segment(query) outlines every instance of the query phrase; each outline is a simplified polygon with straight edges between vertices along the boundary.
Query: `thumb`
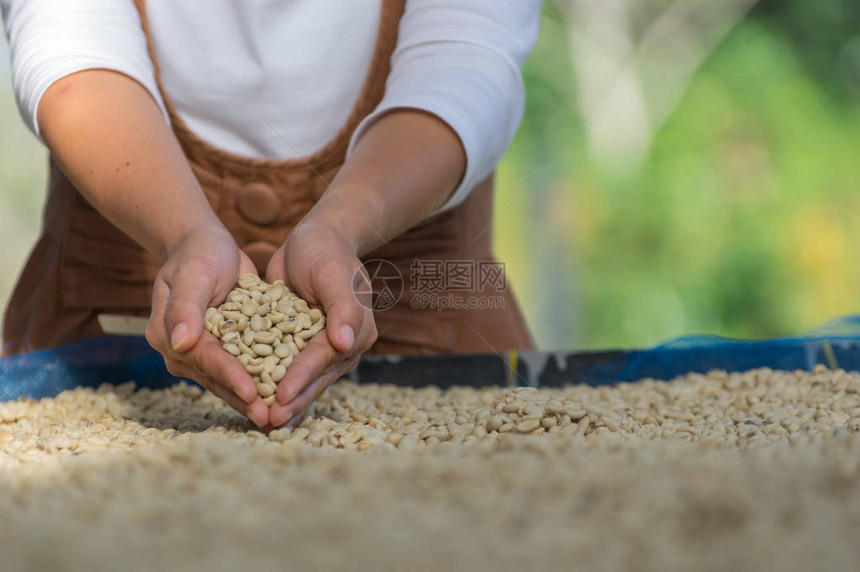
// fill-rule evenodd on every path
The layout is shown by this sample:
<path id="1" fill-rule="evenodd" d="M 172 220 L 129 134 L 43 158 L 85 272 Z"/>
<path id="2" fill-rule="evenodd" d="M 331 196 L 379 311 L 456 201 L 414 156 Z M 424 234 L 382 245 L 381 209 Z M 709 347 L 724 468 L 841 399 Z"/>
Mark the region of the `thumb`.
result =
<path id="1" fill-rule="evenodd" d="M 165 325 L 169 338 L 169 344 L 174 351 L 185 352 L 192 348 L 198 341 L 203 331 L 204 310 L 211 302 L 215 289 L 215 285 L 211 277 L 205 272 L 195 272 L 189 268 L 178 273 L 175 279 L 170 285 L 170 291 L 165 310 Z"/>
<path id="2" fill-rule="evenodd" d="M 245 252 L 240 250 L 239 253 L 240 260 L 239 261 L 239 276 L 246 274 L 257 274 L 257 268 Z"/>
<path id="3" fill-rule="evenodd" d="M 313 286 L 313 291 L 322 304 L 326 312 L 326 330 L 329 341 L 334 348 L 341 352 L 349 352 L 354 348 L 357 336 L 364 325 L 365 309 L 359 301 L 353 288 L 354 274 L 360 271 L 360 266 L 354 271 L 348 263 L 328 263 L 326 270 L 317 274 L 326 277 Z"/>
<path id="4" fill-rule="evenodd" d="M 282 244 L 275 252 L 272 256 L 267 266 L 265 274 L 265 280 L 270 283 L 274 282 L 277 279 L 285 280 L 286 276 L 285 259 L 285 246 Z"/>

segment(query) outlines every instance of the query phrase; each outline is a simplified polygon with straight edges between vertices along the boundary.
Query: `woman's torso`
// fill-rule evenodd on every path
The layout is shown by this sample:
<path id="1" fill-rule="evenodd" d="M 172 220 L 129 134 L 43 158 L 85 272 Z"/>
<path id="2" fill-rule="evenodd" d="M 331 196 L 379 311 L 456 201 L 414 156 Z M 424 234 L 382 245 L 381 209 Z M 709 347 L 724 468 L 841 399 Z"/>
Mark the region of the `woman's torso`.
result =
<path id="1" fill-rule="evenodd" d="M 380 0 L 208 0 L 204 11 L 198 3 L 169 0 L 148 0 L 147 9 L 151 39 L 159 62 L 162 84 L 182 119 L 200 138 L 228 152 L 250 157 L 288 159 L 306 156 L 320 148 L 343 126 L 360 92 L 373 55 L 379 22 Z"/>
<path id="2" fill-rule="evenodd" d="M 387 0 L 377 5 L 378 22 L 374 29 L 372 57 L 360 70 L 361 82 L 351 95 L 343 95 L 346 109 L 331 133 L 315 134 L 325 145 L 314 145 L 302 154 L 281 132 L 275 134 L 294 154 L 275 152 L 275 160 L 239 153 L 190 125 L 176 99 L 182 97 L 182 87 L 170 87 L 158 56 L 159 40 L 144 0 L 134 0 L 141 12 L 159 82 L 159 100 L 168 109 L 176 136 L 214 209 L 242 248 L 262 272 L 270 256 L 325 189 L 345 159 L 348 141 L 359 121 L 373 111 L 382 98 L 403 5 L 402 0 Z M 102 312 L 148 315 L 152 283 L 159 263 L 97 213 L 54 165 L 45 217 L 44 232 L 22 275 L 8 306 L 4 326 L 4 352 L 11 353 L 52 346 L 101 334 L 96 317 Z M 500 304 L 475 309 L 462 304 L 444 309 L 414 305 L 421 292 L 404 285 L 402 296 L 390 307 L 374 312 L 381 336 L 372 351 L 387 353 L 427 353 L 495 351 L 533 346 L 511 291 L 504 287 L 497 294 Z M 492 178 L 487 178 L 460 206 L 426 220 L 367 257 L 381 258 L 392 264 L 409 283 L 416 263 L 425 262 L 437 265 L 447 261 L 493 262 L 491 242 Z M 191 90 L 185 115 L 194 116 L 208 90 Z M 201 118 L 202 124 L 223 124 L 216 97 L 210 97 L 211 118 Z M 217 82 L 214 63 L 195 81 Z M 448 293 L 462 302 L 485 295 L 458 291 Z M 176 82 L 189 82 L 177 64 L 170 57 Z M 253 108 L 260 100 L 249 97 L 249 101 L 231 100 L 234 105 Z M 244 200 L 265 195 L 276 208 L 261 208 L 260 200 Z M 313 73 L 324 80 L 328 70 L 317 70 Z M 208 56 L 201 61 L 216 61 L 218 57 Z M 304 88 L 297 78 L 296 91 Z M 222 92 L 218 85 L 208 91 Z M 374 282 L 376 292 L 384 285 Z M 195 46 L 189 35 L 185 43 Z"/>

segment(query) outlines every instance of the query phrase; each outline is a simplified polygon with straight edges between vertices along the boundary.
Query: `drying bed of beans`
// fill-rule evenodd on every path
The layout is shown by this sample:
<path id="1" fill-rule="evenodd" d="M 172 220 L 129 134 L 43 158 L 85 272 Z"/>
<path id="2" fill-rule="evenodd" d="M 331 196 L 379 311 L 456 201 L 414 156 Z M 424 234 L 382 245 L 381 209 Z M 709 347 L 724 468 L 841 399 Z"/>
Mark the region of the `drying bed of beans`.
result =
<path id="1" fill-rule="evenodd" d="M 691 375 L 668 382 L 650 380 L 601 388 L 578 386 L 556 390 L 455 388 L 447 391 L 339 383 L 328 390 L 299 429 L 264 435 L 214 397 L 186 384 L 161 391 L 137 390 L 131 383 L 70 391 L 51 399 L 0 403 L 0 555 L 3 570 L 233 570 L 237 569 L 402 570 L 596 569 L 601 570 L 856 570 L 860 548 L 860 375 L 820 368 L 811 373 L 756 370 L 740 374 Z"/>

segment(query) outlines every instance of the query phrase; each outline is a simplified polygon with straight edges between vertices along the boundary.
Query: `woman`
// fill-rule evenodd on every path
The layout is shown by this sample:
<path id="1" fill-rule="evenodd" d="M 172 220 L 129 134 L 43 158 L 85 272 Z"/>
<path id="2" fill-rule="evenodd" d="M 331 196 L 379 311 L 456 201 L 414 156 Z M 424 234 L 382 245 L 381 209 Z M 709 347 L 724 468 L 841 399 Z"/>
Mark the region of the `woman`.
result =
<path id="1" fill-rule="evenodd" d="M 42 233 L 10 299 L 4 322 L 4 353 L 25 352 L 102 334 L 95 317 L 104 312 L 150 316 L 147 336 L 174 375 L 194 379 L 264 428 L 296 421 L 325 388 L 354 367 L 361 352 L 410 353 L 471 352 L 530 348 L 532 341 L 511 293 L 504 291 L 502 308 L 486 309 L 415 307 L 415 269 L 449 261 L 491 262 L 492 171 L 516 131 L 524 104 L 520 68 L 536 37 L 539 0 L 367 0 L 217 1 L 131 0 L 0 0 L 12 52 L 16 95 L 25 120 L 51 150 L 51 177 Z M 276 402 L 270 409 L 261 401 L 247 372 L 202 329 L 203 310 L 222 301 L 241 273 L 285 279 L 300 295 L 327 312 L 327 336 L 316 336 L 280 383 Z M 393 308 L 374 313 L 353 292 L 364 277 L 361 260 L 386 259 L 410 282 Z"/>

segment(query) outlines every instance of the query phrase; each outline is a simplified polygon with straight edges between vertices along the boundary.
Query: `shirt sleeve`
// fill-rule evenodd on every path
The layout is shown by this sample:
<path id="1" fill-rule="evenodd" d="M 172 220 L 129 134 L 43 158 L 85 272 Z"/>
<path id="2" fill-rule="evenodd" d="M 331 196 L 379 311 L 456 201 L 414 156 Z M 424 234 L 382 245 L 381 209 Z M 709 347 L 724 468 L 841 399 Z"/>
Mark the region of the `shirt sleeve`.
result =
<path id="1" fill-rule="evenodd" d="M 392 58 L 392 69 L 386 85 L 386 94 L 377 109 L 360 124 L 350 143 L 350 152 L 365 131 L 385 113 L 397 108 L 416 108 L 432 113 L 448 124 L 458 135 L 465 149 L 468 164 L 463 180 L 450 198 L 435 214 L 460 204 L 472 189 L 492 172 L 512 140 L 521 120 L 525 101 L 522 67 L 536 40 L 539 25 L 541 0 L 409 0 L 400 25 L 398 43 Z"/>
<path id="2" fill-rule="evenodd" d="M 37 109 L 42 96 L 53 83 L 70 74 L 87 69 L 107 69 L 122 73 L 137 81 L 150 92 L 165 113 L 164 106 L 155 82 L 153 66 L 147 52 L 146 40 L 141 25 L 139 16 L 131 0 L 0 0 L 5 30 L 10 45 L 13 81 L 17 103 L 27 125 L 38 137 Z"/>

